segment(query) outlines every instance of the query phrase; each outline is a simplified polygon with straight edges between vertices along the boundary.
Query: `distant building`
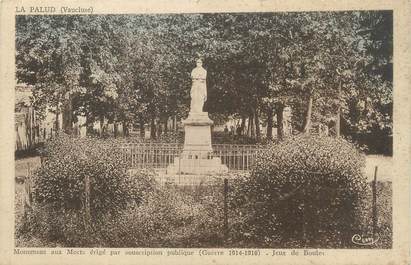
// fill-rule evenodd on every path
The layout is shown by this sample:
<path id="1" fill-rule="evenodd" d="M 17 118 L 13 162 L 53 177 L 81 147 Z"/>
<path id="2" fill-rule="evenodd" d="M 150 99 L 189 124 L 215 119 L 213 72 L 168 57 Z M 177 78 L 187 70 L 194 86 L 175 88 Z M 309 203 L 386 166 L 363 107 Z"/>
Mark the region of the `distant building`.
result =
<path id="1" fill-rule="evenodd" d="M 34 109 L 32 105 L 32 92 L 33 86 L 22 84 L 17 84 L 15 88 L 15 150 L 18 151 L 28 150 L 36 147 L 37 145 L 45 140 L 55 136 L 56 120 L 55 114 L 53 113 L 51 108 L 47 109 L 44 119 L 40 119 L 39 115 Z M 59 119 L 59 129 L 62 125 L 61 119 Z"/>
<path id="2" fill-rule="evenodd" d="M 36 117 L 36 113 L 32 107 L 31 100 L 32 95 L 31 86 L 21 85 L 21 84 L 16 86 L 15 91 L 15 150 L 25 150 L 29 149 L 35 145 L 39 138 L 40 133 L 39 122 Z"/>

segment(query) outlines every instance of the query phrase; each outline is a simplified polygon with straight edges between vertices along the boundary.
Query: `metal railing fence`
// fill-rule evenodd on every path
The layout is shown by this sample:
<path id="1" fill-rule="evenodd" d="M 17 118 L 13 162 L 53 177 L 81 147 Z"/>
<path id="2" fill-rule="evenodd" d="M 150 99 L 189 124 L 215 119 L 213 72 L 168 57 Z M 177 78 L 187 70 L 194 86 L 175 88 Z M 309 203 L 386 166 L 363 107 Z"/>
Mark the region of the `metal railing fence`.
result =
<path id="1" fill-rule="evenodd" d="M 165 169 L 171 164 L 175 163 L 175 159 L 180 159 L 183 149 L 183 144 L 175 143 L 132 143 L 128 144 L 123 144 L 120 149 L 124 158 L 129 164 L 131 169 L 140 168 L 146 168 Z M 243 171 L 249 171 L 254 162 L 255 156 L 257 152 L 262 147 L 255 145 L 242 145 L 220 144 L 216 144 L 212 146 L 214 152 L 206 154 L 208 159 L 216 158 L 220 158 L 223 165 L 226 165 L 230 171 L 236 170 Z M 191 150 L 189 155 L 185 150 L 184 155 L 194 159 L 197 153 L 202 154 L 205 152 L 200 150 L 197 151 Z M 193 161 L 193 165 L 195 165 L 195 161 Z"/>

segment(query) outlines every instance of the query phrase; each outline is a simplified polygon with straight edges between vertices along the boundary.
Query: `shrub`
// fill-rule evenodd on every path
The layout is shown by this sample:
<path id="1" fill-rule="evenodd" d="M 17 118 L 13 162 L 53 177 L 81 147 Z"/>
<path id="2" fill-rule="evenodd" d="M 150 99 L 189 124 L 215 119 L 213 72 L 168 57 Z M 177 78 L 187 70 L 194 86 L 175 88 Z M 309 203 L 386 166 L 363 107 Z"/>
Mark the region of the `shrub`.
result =
<path id="1" fill-rule="evenodd" d="M 233 191 L 232 208 L 237 209 L 239 216 L 243 216 L 243 220 L 234 227 L 240 237 L 239 241 L 243 240 L 260 245 L 290 247 L 342 247 L 350 244 L 351 237 L 359 226 L 359 210 L 366 185 L 366 179 L 363 173 L 365 158 L 354 145 L 340 138 L 334 138 L 314 136 L 295 136 L 279 143 L 270 145 L 259 153 L 250 176 L 238 179 Z"/>
<path id="2" fill-rule="evenodd" d="M 147 171 L 140 171 L 130 174 L 121 153 L 117 150 L 116 142 L 105 141 L 89 138 L 75 138 L 63 134 L 46 144 L 45 153 L 47 158 L 40 168 L 34 174 L 33 196 L 36 204 L 31 217 L 27 220 L 32 226 L 36 224 L 39 231 L 44 235 L 52 240 L 58 240 L 51 235 L 57 235 L 58 239 L 70 245 L 79 245 L 86 244 L 88 235 L 84 234 L 85 229 L 84 225 L 85 185 L 85 178 L 88 177 L 90 182 L 90 208 L 92 228 L 98 235 L 100 220 L 105 216 L 116 216 L 131 203 L 139 204 L 154 188 L 154 182 L 153 175 Z M 49 216 L 46 220 L 42 214 Z"/>
<path id="3" fill-rule="evenodd" d="M 90 180 L 90 202 L 92 209 L 92 213 L 97 214 L 108 210 L 112 212 L 124 207 L 130 199 L 140 200 L 143 195 L 143 191 L 140 187 L 150 187 L 150 178 L 146 178 L 139 176 L 133 176 L 128 173 L 127 165 L 120 151 L 107 142 L 90 138 L 74 138 L 63 134 L 46 145 L 46 153 L 47 159 L 38 170 L 34 173 L 34 196 L 38 203 L 51 203 L 63 209 L 80 209 L 84 202 L 85 178 L 87 175 Z M 143 183 L 134 183 L 138 181 Z"/>

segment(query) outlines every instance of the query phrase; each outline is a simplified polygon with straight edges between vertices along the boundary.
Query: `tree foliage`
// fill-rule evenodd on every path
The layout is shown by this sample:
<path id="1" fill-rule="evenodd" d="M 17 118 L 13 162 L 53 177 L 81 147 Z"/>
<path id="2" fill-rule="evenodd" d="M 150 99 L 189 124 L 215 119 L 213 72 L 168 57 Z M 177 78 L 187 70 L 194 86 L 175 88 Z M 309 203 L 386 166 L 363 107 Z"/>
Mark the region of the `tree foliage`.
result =
<path id="1" fill-rule="evenodd" d="M 376 129 L 391 133 L 392 122 L 392 13 L 379 11 L 353 12 L 246 13 L 126 15 L 77 16 L 18 16 L 16 23 L 16 57 L 18 81 L 35 85 L 34 97 L 36 107 L 43 110 L 47 104 L 58 107 L 68 103 L 68 111 L 86 116 L 89 123 L 103 119 L 142 125 L 166 120 L 173 115 L 184 119 L 189 109 L 190 70 L 194 67 L 195 58 L 199 56 L 204 58 L 208 74 L 209 97 L 205 108 L 213 117 L 232 116 L 249 119 L 258 138 L 260 124 L 272 119 L 273 110 L 277 116 L 277 123 L 281 123 L 282 108 L 290 105 L 293 110 L 293 125 L 296 130 L 308 132 L 312 121 L 329 125 L 333 123 L 340 108 L 346 134 L 359 133 Z"/>

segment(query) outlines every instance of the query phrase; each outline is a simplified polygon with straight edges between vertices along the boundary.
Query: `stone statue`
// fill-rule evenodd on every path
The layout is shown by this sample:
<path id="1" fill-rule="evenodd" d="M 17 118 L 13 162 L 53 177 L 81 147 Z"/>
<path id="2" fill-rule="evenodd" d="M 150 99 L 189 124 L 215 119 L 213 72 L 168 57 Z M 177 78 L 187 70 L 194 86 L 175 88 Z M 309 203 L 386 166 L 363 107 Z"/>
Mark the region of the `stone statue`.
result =
<path id="1" fill-rule="evenodd" d="M 203 111 L 204 102 L 207 100 L 207 96 L 206 79 L 207 72 L 202 66 L 202 60 L 198 59 L 196 62 L 197 67 L 193 69 L 191 73 L 192 82 L 192 86 L 190 96 L 191 96 L 190 113 L 202 113 Z"/>
<path id="2" fill-rule="evenodd" d="M 213 121 L 208 117 L 208 113 L 203 111 L 204 102 L 207 100 L 207 93 L 206 80 L 207 72 L 202 66 L 202 60 L 198 59 L 196 62 L 197 67 L 193 69 L 191 73 L 192 83 L 190 94 L 191 96 L 190 111 L 187 119 L 181 121 L 184 126 L 184 146 L 180 156 L 174 159 L 174 163 L 169 164 L 167 168 L 167 174 L 174 175 L 182 173 L 190 175 L 211 174 L 217 172 L 227 172 L 228 170 L 227 166 L 223 165 L 220 158 L 213 156 L 213 152 L 211 136 L 211 125 L 213 125 Z"/>

